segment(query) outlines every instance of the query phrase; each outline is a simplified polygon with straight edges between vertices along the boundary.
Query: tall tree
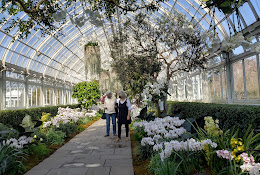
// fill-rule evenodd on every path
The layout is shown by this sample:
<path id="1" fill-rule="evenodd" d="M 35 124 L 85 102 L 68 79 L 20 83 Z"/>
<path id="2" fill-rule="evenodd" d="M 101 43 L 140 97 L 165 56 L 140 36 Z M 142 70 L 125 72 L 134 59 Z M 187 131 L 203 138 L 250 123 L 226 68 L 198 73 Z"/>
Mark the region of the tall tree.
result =
<path id="1" fill-rule="evenodd" d="M 169 84 L 170 79 L 172 78 L 174 74 L 180 71 L 184 71 L 188 72 L 194 70 L 198 68 L 203 68 L 206 61 L 206 58 L 204 54 L 204 50 L 206 46 L 206 42 L 204 41 L 199 28 L 194 26 L 192 23 L 188 22 L 184 15 L 175 12 L 172 14 L 164 14 L 159 18 L 154 20 L 147 15 L 140 13 L 135 16 L 134 20 L 129 20 L 125 22 L 122 28 L 122 32 L 123 40 L 121 40 L 121 48 L 123 48 L 123 55 L 127 56 L 126 58 L 136 57 L 151 58 L 157 63 L 159 62 L 161 66 L 161 70 L 165 73 L 166 84 Z M 166 105 L 167 98 L 164 99 Z M 168 90 L 166 87 L 166 91 Z"/>

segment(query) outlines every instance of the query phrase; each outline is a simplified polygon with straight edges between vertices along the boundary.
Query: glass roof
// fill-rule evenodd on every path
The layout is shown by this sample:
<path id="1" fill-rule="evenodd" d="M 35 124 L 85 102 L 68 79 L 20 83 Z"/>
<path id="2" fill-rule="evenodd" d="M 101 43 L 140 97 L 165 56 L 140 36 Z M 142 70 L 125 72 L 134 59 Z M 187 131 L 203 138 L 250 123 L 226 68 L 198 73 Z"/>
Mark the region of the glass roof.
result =
<path id="1" fill-rule="evenodd" d="M 4 29 L 9 25 L 7 22 L 0 25 L 0 56 L 3 66 L 7 63 L 19 66 L 25 69 L 41 73 L 45 76 L 46 75 L 73 83 L 77 83 L 85 80 L 84 53 L 84 45 L 81 44 L 82 39 L 87 40 L 97 40 L 101 45 L 101 59 L 103 63 L 107 59 L 111 59 L 108 47 L 107 37 L 111 34 L 111 24 L 109 21 L 105 21 L 103 27 L 97 27 L 91 24 L 89 18 L 82 27 L 78 27 L 71 22 L 70 17 L 81 17 L 84 10 L 80 4 L 80 1 L 76 1 L 72 6 L 76 8 L 69 7 L 67 10 L 67 21 L 61 26 L 63 29 L 63 35 L 59 36 L 54 36 L 55 32 L 42 36 L 40 30 L 44 26 L 34 26 L 34 29 L 28 37 L 24 39 L 17 39 L 18 29 L 17 27 L 12 28 L 9 33 L 5 32 Z M 170 0 L 160 5 L 159 12 L 153 12 L 150 17 L 157 18 L 163 15 L 172 13 L 174 10 L 186 16 L 187 19 L 193 22 L 206 32 L 214 29 L 215 24 L 217 35 L 221 40 L 250 25 L 259 20 L 260 10 L 260 0 L 250 0 L 239 7 L 239 13 L 241 21 L 241 26 L 236 25 L 237 19 L 234 14 L 226 16 L 216 8 L 216 10 L 213 19 L 210 11 L 201 0 Z M 13 19 L 18 20 L 22 18 L 28 18 L 27 14 L 21 12 L 14 16 L 10 16 L 6 13 L 2 11 L 0 18 L 5 17 L 9 20 Z M 131 11 L 126 16 L 122 16 L 121 20 L 134 17 Z M 118 19 L 113 21 L 114 22 L 118 22 Z"/>

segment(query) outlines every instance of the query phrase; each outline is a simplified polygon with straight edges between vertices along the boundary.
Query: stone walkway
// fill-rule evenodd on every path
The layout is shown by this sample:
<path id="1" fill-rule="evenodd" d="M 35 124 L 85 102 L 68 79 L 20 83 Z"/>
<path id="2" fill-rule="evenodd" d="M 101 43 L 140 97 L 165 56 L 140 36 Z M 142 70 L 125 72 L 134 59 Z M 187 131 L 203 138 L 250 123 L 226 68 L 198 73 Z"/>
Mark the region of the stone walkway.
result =
<path id="1" fill-rule="evenodd" d="M 131 147 L 130 141 L 126 142 L 125 139 L 125 129 L 126 128 L 122 127 L 122 139 L 119 143 L 114 142 L 117 137 L 113 136 L 108 137 L 104 137 L 105 133 L 105 120 L 100 119 L 84 131 L 80 133 L 42 162 L 30 170 L 24 175 L 134 175 L 132 160 Z M 112 130 L 112 124 L 111 126 L 110 133 Z"/>

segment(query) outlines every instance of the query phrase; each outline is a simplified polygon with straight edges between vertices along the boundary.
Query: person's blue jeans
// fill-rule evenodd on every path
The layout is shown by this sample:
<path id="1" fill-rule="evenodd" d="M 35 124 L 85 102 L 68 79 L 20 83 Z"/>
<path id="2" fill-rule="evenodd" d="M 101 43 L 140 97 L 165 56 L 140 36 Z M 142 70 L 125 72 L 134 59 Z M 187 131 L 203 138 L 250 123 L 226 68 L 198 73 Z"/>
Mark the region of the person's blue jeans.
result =
<path id="1" fill-rule="evenodd" d="M 112 119 L 113 131 L 113 135 L 116 135 L 116 113 L 111 114 L 107 114 L 106 112 L 106 134 L 109 135 L 110 129 L 110 116 Z"/>

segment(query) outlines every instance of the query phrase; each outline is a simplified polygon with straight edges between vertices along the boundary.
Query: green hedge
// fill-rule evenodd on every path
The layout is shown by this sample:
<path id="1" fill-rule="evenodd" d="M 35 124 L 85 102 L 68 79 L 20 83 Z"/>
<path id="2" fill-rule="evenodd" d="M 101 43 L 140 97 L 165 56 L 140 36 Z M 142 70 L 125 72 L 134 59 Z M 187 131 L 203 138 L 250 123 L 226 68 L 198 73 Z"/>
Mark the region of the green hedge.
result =
<path id="1" fill-rule="evenodd" d="M 6 110 L 0 111 L 0 123 L 2 123 L 6 125 L 14 126 L 15 125 L 19 125 L 27 114 L 31 116 L 33 120 L 37 120 L 41 117 L 43 112 L 47 113 L 51 113 L 51 116 L 53 116 L 57 115 L 58 108 L 60 107 L 64 107 L 64 108 L 68 106 L 71 108 L 77 108 L 80 106 L 77 104 L 75 105 L 67 105 L 53 106 L 43 107 L 33 108 L 14 110 Z"/>
<path id="2" fill-rule="evenodd" d="M 188 102 L 176 102 L 170 101 L 166 104 L 168 104 L 167 114 L 173 116 L 177 114 L 180 114 L 180 118 L 193 118 L 197 119 L 201 117 L 210 116 L 211 116 L 215 119 L 219 119 L 220 123 L 220 126 L 224 129 L 229 129 L 233 127 L 234 126 L 239 127 L 240 131 L 244 132 L 248 127 L 250 123 L 251 124 L 253 129 L 260 129 L 260 107 L 258 106 L 241 105 L 221 104 L 208 103 Z"/>

